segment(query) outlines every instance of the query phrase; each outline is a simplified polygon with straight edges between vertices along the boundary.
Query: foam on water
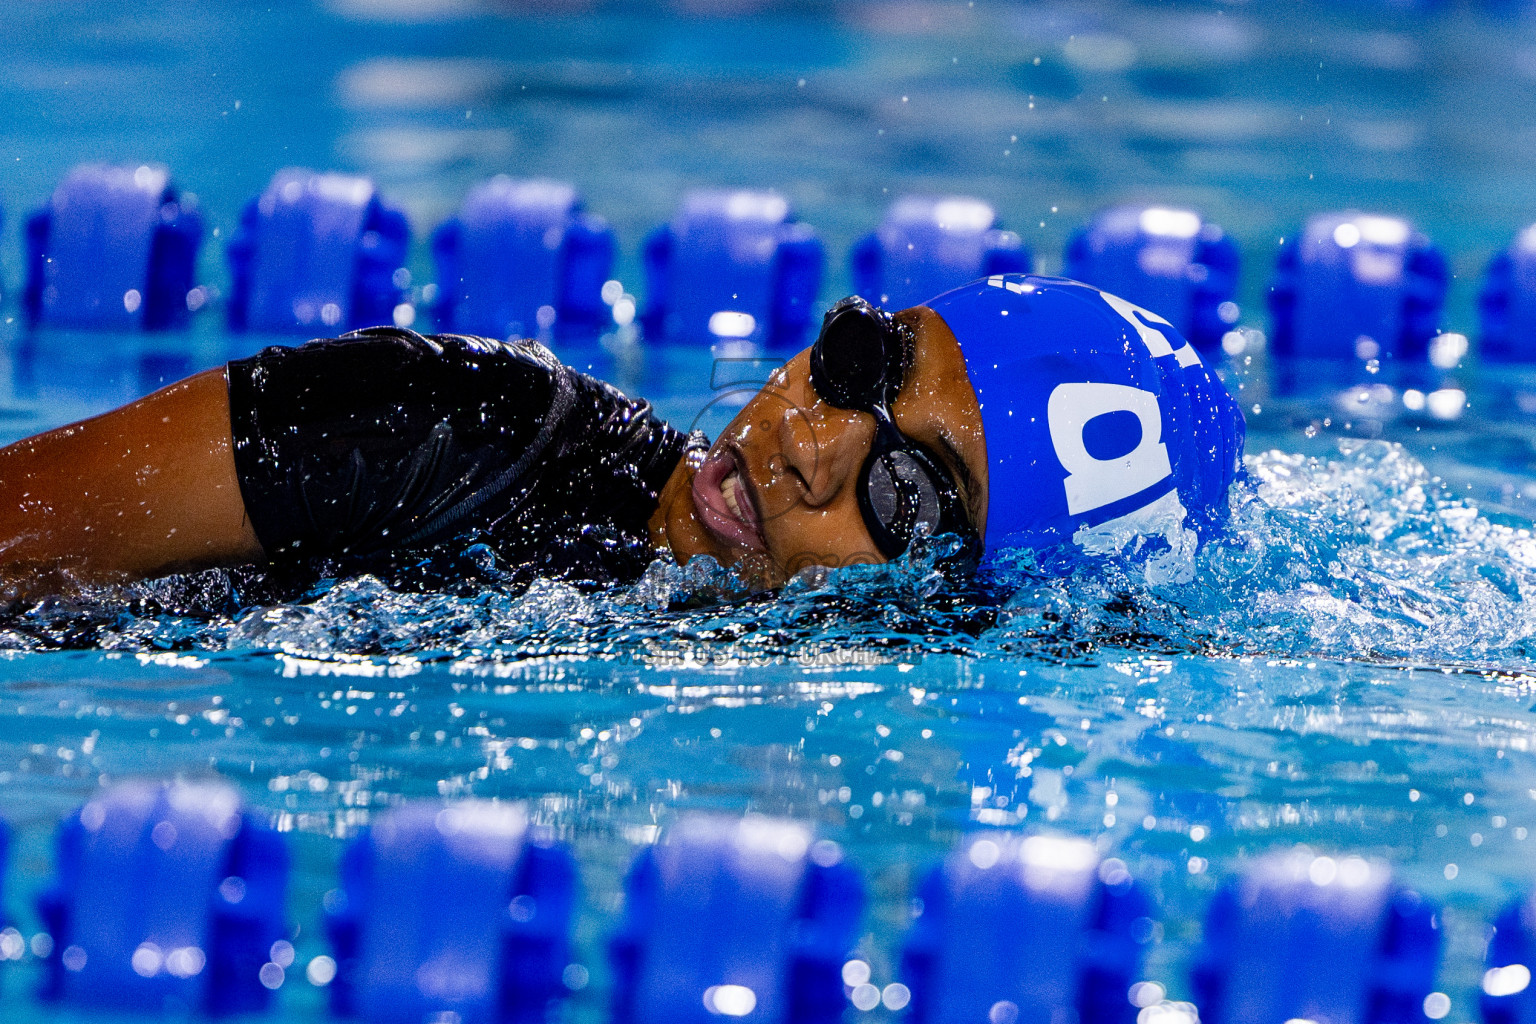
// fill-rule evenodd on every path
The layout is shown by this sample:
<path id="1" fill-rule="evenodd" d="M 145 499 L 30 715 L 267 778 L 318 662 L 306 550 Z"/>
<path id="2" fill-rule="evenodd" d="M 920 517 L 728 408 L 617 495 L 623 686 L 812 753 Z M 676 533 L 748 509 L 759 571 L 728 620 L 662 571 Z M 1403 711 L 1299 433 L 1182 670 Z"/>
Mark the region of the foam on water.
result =
<path id="1" fill-rule="evenodd" d="M 1247 459 L 1247 480 L 1233 491 L 1231 528 L 1197 549 L 1176 525 L 1153 539 L 1117 537 L 1127 558 L 1045 565 L 1031 555 L 986 574 L 976 585 L 957 586 L 935 567 L 942 543 L 893 564 L 804 574 L 778 594 L 750 594 L 708 559 L 680 568 L 657 561 L 638 584 L 593 592 L 560 582 L 541 582 L 520 593 L 485 581 L 451 593 L 398 593 L 370 576 L 325 583 L 297 602 L 255 607 L 242 603 L 240 578 L 224 572 L 199 573 L 46 601 L 13 613 L 0 631 L 0 645 L 15 651 L 90 646 L 116 650 L 276 651 L 301 656 L 400 654 L 426 658 L 504 661 L 561 656 L 666 663 L 876 663 L 928 652 L 1074 659 L 1105 645 L 1163 652 L 1377 659 L 1442 664 L 1507 664 L 1529 658 L 1536 621 L 1527 598 L 1536 592 L 1536 540 L 1528 528 L 1494 521 L 1435 481 L 1421 463 L 1393 442 L 1345 440 L 1329 459 L 1270 451 Z M 498 575 L 485 551 L 487 581 Z"/>
<path id="2" fill-rule="evenodd" d="M 1420 462 L 1395 442 L 1347 440 L 1326 460 L 1273 451 L 1247 458 L 1248 481 L 1234 491 L 1231 529 L 1192 557 L 1192 573 L 1151 560 L 1143 566 L 1113 565 L 1019 591 L 1009 601 L 999 633 L 1038 634 L 1054 622 L 1065 635 L 1135 637 L 1139 644 L 1238 654 L 1312 656 L 1481 664 L 1526 659 L 1536 618 L 1527 598 L 1536 591 L 1536 542 L 1529 528 L 1496 522 L 1437 482 Z"/>

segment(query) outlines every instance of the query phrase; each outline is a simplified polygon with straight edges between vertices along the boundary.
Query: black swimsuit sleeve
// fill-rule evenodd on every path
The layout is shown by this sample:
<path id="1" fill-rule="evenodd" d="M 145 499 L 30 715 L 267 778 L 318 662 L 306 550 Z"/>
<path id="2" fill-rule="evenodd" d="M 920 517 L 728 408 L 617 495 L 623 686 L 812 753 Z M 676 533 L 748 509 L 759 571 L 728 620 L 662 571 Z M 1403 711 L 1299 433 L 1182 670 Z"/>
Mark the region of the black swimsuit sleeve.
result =
<path id="1" fill-rule="evenodd" d="M 273 347 L 227 366 L 236 469 L 250 522 L 269 558 L 341 557 L 426 547 L 461 531 L 480 514 L 493 515 L 551 444 L 576 398 L 571 373 L 540 345 L 451 336 L 426 337 L 397 329 L 372 329 L 336 339 L 324 339 L 293 348 Z"/>

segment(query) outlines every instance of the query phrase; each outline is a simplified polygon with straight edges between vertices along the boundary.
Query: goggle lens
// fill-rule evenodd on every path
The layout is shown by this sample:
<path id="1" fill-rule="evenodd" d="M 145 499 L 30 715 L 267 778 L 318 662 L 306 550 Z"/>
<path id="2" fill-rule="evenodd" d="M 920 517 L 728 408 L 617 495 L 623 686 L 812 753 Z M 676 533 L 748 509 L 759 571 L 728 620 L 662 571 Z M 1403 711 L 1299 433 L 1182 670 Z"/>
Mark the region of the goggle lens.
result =
<path id="1" fill-rule="evenodd" d="M 839 302 L 825 316 L 821 332 L 813 346 L 811 358 L 811 382 L 816 391 L 828 402 L 839 407 L 869 411 L 892 400 L 903 383 L 910 341 L 888 315 L 854 296 Z"/>
<path id="2" fill-rule="evenodd" d="M 875 457 L 867 470 L 866 484 L 870 508 L 885 529 L 905 547 L 920 530 L 933 534 L 938 531 L 942 511 L 939 490 L 928 473 L 908 451 L 895 449 Z"/>

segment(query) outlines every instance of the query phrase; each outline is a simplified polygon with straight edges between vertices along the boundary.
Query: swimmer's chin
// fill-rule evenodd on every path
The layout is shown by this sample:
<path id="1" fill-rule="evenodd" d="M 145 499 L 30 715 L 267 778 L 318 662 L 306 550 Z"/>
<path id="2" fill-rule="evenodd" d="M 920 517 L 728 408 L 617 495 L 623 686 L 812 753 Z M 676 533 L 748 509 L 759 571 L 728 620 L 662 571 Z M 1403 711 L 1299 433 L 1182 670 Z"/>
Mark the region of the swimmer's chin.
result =
<path id="1" fill-rule="evenodd" d="M 731 543 L 705 524 L 697 493 L 702 490 L 712 497 L 714 489 L 696 487 L 698 467 L 685 461 L 681 462 L 663 487 L 658 506 L 649 523 L 651 539 L 656 551 L 668 554 L 681 567 L 704 555 L 721 568 L 731 571 L 745 588 L 754 592 L 778 590 L 799 576 L 826 572 L 854 565 L 882 563 L 886 559 L 875 551 L 860 551 L 840 557 L 832 553 L 793 551 L 787 555 L 775 548 L 774 539 L 754 523 L 751 543 Z M 718 489 L 719 479 L 709 481 Z"/>
<path id="2" fill-rule="evenodd" d="M 841 557 L 825 552 L 818 553 L 795 551 L 788 555 L 776 550 L 772 537 L 758 532 L 761 548 L 726 543 L 703 523 L 695 499 L 695 469 L 684 463 L 679 465 L 663 489 L 658 506 L 649 523 L 651 539 L 656 551 L 670 556 L 677 565 L 686 567 L 696 558 L 705 557 L 721 568 L 731 572 L 743 587 L 754 593 L 780 590 L 793 579 L 820 575 L 851 566 L 883 563 L 887 560 L 875 551 L 860 551 Z"/>
<path id="3" fill-rule="evenodd" d="M 683 461 L 677 468 L 662 489 L 657 508 L 649 523 L 651 541 L 657 550 L 668 554 L 679 566 L 686 566 L 697 557 L 707 557 L 723 568 L 731 571 L 747 589 L 756 592 L 778 589 L 787 582 L 788 576 L 769 550 L 761 550 L 725 543 L 704 525 L 695 501 L 694 479 L 697 469 Z"/>

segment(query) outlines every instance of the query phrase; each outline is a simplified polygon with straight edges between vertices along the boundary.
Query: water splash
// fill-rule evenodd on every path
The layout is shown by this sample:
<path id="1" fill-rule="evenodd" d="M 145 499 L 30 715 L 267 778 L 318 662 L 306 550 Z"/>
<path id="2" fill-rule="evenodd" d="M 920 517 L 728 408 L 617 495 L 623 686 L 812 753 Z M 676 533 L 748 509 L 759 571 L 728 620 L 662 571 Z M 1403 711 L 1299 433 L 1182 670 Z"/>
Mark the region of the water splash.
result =
<path id="1" fill-rule="evenodd" d="M 1231 538 L 1202 550 L 1194 584 L 1175 593 L 1162 589 L 1153 592 L 1181 608 L 1217 645 L 1248 652 L 1465 662 L 1525 660 L 1530 656 L 1536 613 L 1529 600 L 1536 591 L 1536 540 L 1528 527 L 1498 524 L 1443 487 L 1401 446 L 1379 441 L 1341 443 L 1338 457 L 1315 460 L 1271 451 L 1249 460 L 1251 486 L 1238 495 Z"/>
<path id="2" fill-rule="evenodd" d="M 784 661 L 824 665 L 881 662 L 937 653 L 1078 659 L 1106 646 L 1149 650 L 1507 665 L 1531 657 L 1536 621 L 1528 599 L 1536 592 L 1536 539 L 1529 528 L 1496 522 L 1444 489 L 1401 445 L 1344 440 L 1333 457 L 1313 458 L 1270 451 L 1247 459 L 1247 480 L 1234 490 L 1230 529 L 1203 545 L 1125 543 L 1132 557 L 1067 563 L 1025 554 L 969 585 L 957 586 L 938 569 L 947 548 L 937 541 L 890 565 L 804 573 L 776 595 L 748 594 L 728 571 L 703 558 L 682 569 L 658 561 L 635 585 L 593 592 L 546 580 L 520 592 L 486 584 L 455 593 L 401 593 L 368 576 L 327 583 L 296 602 L 251 606 L 238 574 L 207 572 L 94 591 L 17 610 L 0 623 L 0 649 L 30 650 L 89 647 L 120 650 L 274 651 L 308 657 L 407 653 L 426 659 L 511 660 L 558 657 L 630 660 L 653 664 L 722 664 Z"/>
<path id="3" fill-rule="evenodd" d="M 1444 488 L 1400 445 L 1379 441 L 1341 441 L 1337 456 L 1321 459 L 1272 451 L 1247 458 L 1247 481 L 1234 491 L 1231 528 L 1191 557 L 1192 573 L 1172 573 L 1166 564 L 1155 574 L 1126 561 L 1017 589 L 1008 602 L 994 640 L 1012 636 L 1039 638 L 1053 629 L 1063 639 L 1115 638 L 1137 644 L 1216 653 L 1406 660 L 1434 663 L 1502 663 L 1529 658 L 1536 614 L 1528 599 L 1536 590 L 1536 542 L 1529 528 L 1496 523 Z"/>

